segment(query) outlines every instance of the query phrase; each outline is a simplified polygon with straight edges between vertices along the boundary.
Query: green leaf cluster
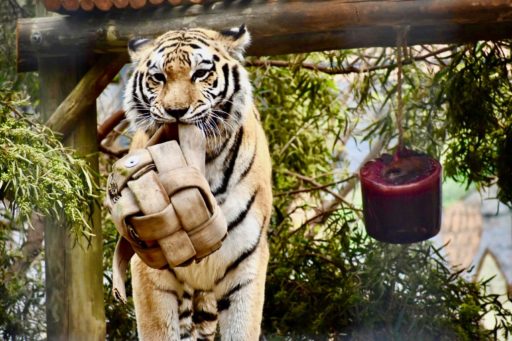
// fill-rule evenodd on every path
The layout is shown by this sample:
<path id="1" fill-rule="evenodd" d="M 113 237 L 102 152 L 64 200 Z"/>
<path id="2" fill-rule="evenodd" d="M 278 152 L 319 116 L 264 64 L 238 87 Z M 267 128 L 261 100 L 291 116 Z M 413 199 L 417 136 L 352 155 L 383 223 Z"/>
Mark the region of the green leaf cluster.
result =
<path id="1" fill-rule="evenodd" d="M 445 174 L 459 180 L 466 180 L 469 184 L 475 183 L 479 186 L 488 186 L 497 182 L 499 189 L 498 196 L 500 200 L 512 206 L 512 76 L 510 66 L 512 62 L 511 41 L 481 42 L 463 48 L 453 59 L 453 66 L 444 70 L 439 78 L 439 88 L 443 89 L 442 99 L 447 105 L 446 117 L 447 121 L 446 129 L 449 136 L 445 167 Z"/>
<path id="2" fill-rule="evenodd" d="M 63 147 L 59 140 L 48 128 L 29 119 L 24 115 L 18 112 L 16 108 L 23 104 L 17 93 L 4 89 L 0 89 L 0 161 L 0 198 L 8 210 L 5 214 L 12 223 L 29 222 L 32 214 L 41 214 L 67 225 L 75 237 L 91 237 L 90 217 L 96 196 L 95 191 L 95 185 L 89 169 L 85 160 L 77 157 L 71 150 Z"/>
<path id="3" fill-rule="evenodd" d="M 36 340 L 41 339 L 41 335 L 45 330 L 44 297 L 43 266 L 37 266 L 33 268 L 33 274 L 26 276 L 18 276 L 9 272 L 12 261 L 19 256 L 8 245 L 15 242 L 12 237 L 11 231 L 0 228 L 0 277 L 3 281 L 0 281 L 0 337 L 4 340 Z M 11 279 L 7 281 L 3 280 L 9 277 Z"/>

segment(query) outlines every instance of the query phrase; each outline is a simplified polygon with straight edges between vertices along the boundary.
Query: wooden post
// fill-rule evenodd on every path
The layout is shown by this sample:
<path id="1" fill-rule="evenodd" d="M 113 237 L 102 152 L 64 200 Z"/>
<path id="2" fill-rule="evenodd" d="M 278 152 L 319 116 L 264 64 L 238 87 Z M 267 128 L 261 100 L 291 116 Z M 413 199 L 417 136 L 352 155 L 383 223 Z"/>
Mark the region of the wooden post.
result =
<path id="1" fill-rule="evenodd" d="M 102 281 L 102 238 L 99 206 L 95 208 L 92 219 L 94 238 L 89 242 L 82 240 L 82 246 L 75 245 L 66 228 L 50 220 L 46 220 L 45 235 L 47 331 L 48 340 L 105 340 L 106 333 Z M 85 72 L 84 61 L 72 55 L 65 58 L 42 58 L 38 59 L 40 80 L 42 119 L 47 120 L 78 82 Z M 88 108 L 88 113 L 75 123 L 71 132 L 64 141 L 66 145 L 74 148 L 83 156 L 87 156 L 93 170 L 98 171 L 95 103 Z"/>

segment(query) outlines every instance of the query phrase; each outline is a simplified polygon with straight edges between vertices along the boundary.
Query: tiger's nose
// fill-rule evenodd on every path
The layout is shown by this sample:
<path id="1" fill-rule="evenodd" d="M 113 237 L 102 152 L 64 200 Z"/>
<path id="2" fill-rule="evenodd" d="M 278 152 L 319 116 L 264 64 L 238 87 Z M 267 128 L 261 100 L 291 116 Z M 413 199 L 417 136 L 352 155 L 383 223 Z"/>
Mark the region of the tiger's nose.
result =
<path id="1" fill-rule="evenodd" d="M 175 109 L 168 109 L 166 108 L 165 110 L 167 114 L 177 119 L 181 118 L 183 116 L 187 113 L 188 109 L 189 108 Z"/>

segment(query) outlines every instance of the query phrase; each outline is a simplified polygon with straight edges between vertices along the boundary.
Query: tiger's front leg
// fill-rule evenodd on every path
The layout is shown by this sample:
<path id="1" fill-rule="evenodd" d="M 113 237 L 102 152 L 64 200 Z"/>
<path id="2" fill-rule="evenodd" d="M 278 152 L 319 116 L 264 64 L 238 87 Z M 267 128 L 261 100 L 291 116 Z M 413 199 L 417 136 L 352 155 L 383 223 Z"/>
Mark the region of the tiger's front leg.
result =
<path id="1" fill-rule="evenodd" d="M 256 341 L 260 339 L 261 329 L 262 314 L 264 299 L 265 279 L 269 253 L 266 237 L 262 236 L 258 249 L 250 258 L 246 260 L 247 264 L 242 264 L 219 284 L 216 290 L 220 332 L 223 341 Z"/>
<path id="2" fill-rule="evenodd" d="M 160 341 L 167 340 L 171 341 L 180 340 L 180 336 L 179 315 L 178 311 L 179 299 L 183 294 L 183 286 L 170 271 L 152 269 L 142 262 L 139 257 L 134 256 L 131 262 L 131 266 L 133 293 L 139 340 Z"/>

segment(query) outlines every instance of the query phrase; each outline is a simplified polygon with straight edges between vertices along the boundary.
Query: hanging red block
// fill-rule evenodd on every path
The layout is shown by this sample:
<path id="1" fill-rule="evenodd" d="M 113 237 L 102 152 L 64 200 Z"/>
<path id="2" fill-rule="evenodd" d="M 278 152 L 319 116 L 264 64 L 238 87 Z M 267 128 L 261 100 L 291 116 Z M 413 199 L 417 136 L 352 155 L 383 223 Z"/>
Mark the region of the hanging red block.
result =
<path id="1" fill-rule="evenodd" d="M 378 240 L 390 243 L 409 243 L 422 241 L 432 237 L 439 232 L 441 221 L 441 175 L 442 167 L 438 161 L 426 155 L 405 149 L 401 149 L 393 155 L 384 154 L 379 158 L 368 162 L 360 169 L 360 178 L 362 190 L 364 220 L 368 234 Z"/>

